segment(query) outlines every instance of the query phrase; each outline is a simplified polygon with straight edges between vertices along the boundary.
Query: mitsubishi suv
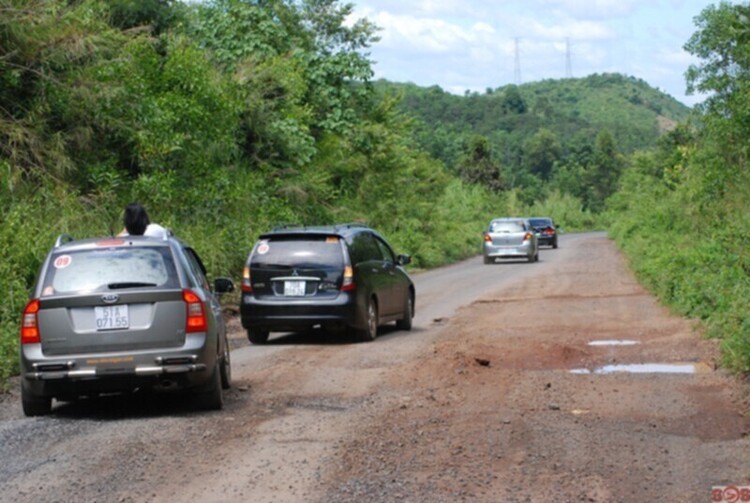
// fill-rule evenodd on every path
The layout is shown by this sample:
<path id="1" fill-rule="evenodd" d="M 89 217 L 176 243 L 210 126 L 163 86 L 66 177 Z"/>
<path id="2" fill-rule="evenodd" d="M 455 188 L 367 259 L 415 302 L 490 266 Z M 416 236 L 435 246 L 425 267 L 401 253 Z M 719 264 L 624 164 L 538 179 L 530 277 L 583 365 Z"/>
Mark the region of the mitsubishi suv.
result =
<path id="1" fill-rule="evenodd" d="M 50 414 L 53 399 L 64 401 L 107 393 L 121 393 L 144 389 L 168 391 L 190 390 L 199 408 L 220 409 L 223 404 L 222 390 L 231 386 L 230 353 L 218 295 L 233 290 L 233 282 L 227 278 L 217 278 L 211 287 L 207 281 L 205 269 L 196 251 L 169 234 L 159 238 L 138 236 L 77 240 L 61 235 L 44 261 L 22 316 L 20 339 L 21 396 L 24 413 L 29 416 Z"/>
<path id="2" fill-rule="evenodd" d="M 328 330 L 352 333 L 358 340 L 371 341 L 375 339 L 380 325 L 395 321 L 398 328 L 410 331 L 415 310 L 415 287 L 403 266 L 410 263 L 409 255 L 396 255 L 384 237 L 370 228 L 359 224 L 344 224 L 324 227 L 292 227 L 280 228 L 261 235 L 249 255 L 242 277 L 241 320 L 250 341 L 255 344 L 264 344 L 272 331 L 300 331 L 319 325 Z"/>

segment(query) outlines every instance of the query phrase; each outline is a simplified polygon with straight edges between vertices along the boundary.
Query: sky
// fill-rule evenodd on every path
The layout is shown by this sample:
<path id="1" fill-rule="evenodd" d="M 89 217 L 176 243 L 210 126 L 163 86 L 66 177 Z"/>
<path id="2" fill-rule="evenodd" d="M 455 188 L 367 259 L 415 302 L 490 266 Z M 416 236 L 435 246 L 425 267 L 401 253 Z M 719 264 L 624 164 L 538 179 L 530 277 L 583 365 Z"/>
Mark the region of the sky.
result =
<path id="1" fill-rule="evenodd" d="M 436 85 L 448 92 L 461 95 L 468 91 L 481 93 L 507 85 L 615 72 L 641 79 L 690 107 L 704 99 L 699 95 L 686 96 L 685 73 L 690 65 L 700 62 L 682 48 L 697 29 L 694 18 L 714 2 L 695 0 L 350 0 L 354 5 L 354 18 L 366 18 L 379 27 L 379 40 L 368 49 L 376 79 L 382 78 L 395 82 L 410 82 L 424 87 Z"/>

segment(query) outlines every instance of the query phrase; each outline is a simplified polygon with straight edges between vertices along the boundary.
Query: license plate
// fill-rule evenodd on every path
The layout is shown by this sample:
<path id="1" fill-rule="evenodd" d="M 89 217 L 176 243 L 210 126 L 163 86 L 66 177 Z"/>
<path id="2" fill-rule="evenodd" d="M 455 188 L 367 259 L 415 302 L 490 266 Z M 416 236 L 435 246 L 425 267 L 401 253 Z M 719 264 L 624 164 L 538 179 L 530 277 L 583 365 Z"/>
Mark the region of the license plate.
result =
<path id="1" fill-rule="evenodd" d="M 306 288 L 305 281 L 284 281 L 284 296 L 304 296 Z"/>
<path id="2" fill-rule="evenodd" d="M 112 306 L 97 306 L 94 308 L 95 312 L 95 322 L 97 330 L 108 330 L 125 329 L 129 328 L 129 320 L 128 305 L 114 305 Z"/>

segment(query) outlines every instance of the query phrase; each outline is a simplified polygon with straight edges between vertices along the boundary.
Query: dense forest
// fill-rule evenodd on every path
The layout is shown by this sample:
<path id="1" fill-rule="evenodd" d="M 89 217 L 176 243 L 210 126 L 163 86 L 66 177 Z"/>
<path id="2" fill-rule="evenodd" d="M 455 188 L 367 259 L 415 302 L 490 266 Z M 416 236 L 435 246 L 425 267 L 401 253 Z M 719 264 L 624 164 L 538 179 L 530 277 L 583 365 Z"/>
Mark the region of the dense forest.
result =
<path id="1" fill-rule="evenodd" d="M 488 89 L 485 94 L 467 93 L 463 96 L 450 95 L 436 86 L 429 88 L 379 81 L 374 85 L 381 95 L 398 97 L 399 109 L 414 119 L 413 135 L 417 143 L 433 157 L 440 160 L 456 175 L 469 182 L 478 181 L 495 190 L 519 189 L 519 193 L 528 204 L 544 198 L 545 187 L 553 187 L 582 201 L 584 208 L 600 212 L 607 197 L 613 192 L 623 165 L 623 157 L 636 151 L 655 147 L 660 136 L 688 118 L 689 108 L 638 79 L 617 74 L 604 74 L 578 79 L 553 80 Z"/>
<path id="2" fill-rule="evenodd" d="M 401 252 L 412 254 L 416 267 L 435 266 L 479 253 L 480 233 L 491 216 L 547 213 L 569 231 L 606 227 L 630 257 L 644 283 L 682 313 L 704 321 L 710 334 L 722 338 L 729 368 L 750 371 L 750 257 L 743 243 L 750 237 L 747 160 L 750 81 L 750 8 L 722 3 L 698 13 L 696 33 L 685 46 L 703 62 L 687 70 L 687 86 L 712 96 L 692 112 L 642 81 L 621 75 L 602 75 L 490 89 L 455 97 L 437 88 L 374 81 L 366 49 L 377 42 L 377 28 L 368 19 L 348 22 L 353 6 L 336 0 L 217 0 L 186 4 L 177 0 L 0 0 L 0 246 L 4 258 L 0 267 L 0 382 L 17 371 L 18 320 L 36 271 L 56 236 L 64 232 L 77 236 L 106 235 L 121 229 L 122 208 L 131 201 L 143 202 L 154 220 L 172 229 L 201 253 L 212 275 L 239 276 L 245 256 L 258 234 L 280 223 L 317 224 L 360 220 L 381 230 Z"/>

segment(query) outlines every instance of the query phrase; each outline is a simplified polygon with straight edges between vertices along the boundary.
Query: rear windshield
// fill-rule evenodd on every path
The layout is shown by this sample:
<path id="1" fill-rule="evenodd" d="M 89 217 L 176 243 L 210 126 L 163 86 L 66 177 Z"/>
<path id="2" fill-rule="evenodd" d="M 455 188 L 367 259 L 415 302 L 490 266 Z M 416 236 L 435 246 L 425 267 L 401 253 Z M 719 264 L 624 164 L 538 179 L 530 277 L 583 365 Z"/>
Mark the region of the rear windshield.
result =
<path id="1" fill-rule="evenodd" d="M 543 227 L 550 226 L 552 225 L 552 221 L 548 219 L 530 219 L 530 224 L 535 227 Z"/>
<path id="2" fill-rule="evenodd" d="M 490 232 L 522 232 L 525 230 L 522 222 L 492 222 L 490 226 Z"/>
<path id="3" fill-rule="evenodd" d="M 324 266 L 340 268 L 344 268 L 344 259 L 340 239 L 336 236 L 306 236 L 302 238 L 298 236 L 294 237 L 281 237 L 261 240 L 257 244 L 251 260 L 251 267 L 280 267 L 288 266 L 308 268 L 312 268 Z"/>
<path id="4" fill-rule="evenodd" d="M 127 248 L 114 248 L 98 249 L 56 254 L 52 256 L 48 270 L 44 280 L 43 295 L 67 294 L 80 292 L 114 290 L 128 288 L 151 287 L 178 287 L 179 283 L 170 251 L 168 247 L 129 247 Z"/>

